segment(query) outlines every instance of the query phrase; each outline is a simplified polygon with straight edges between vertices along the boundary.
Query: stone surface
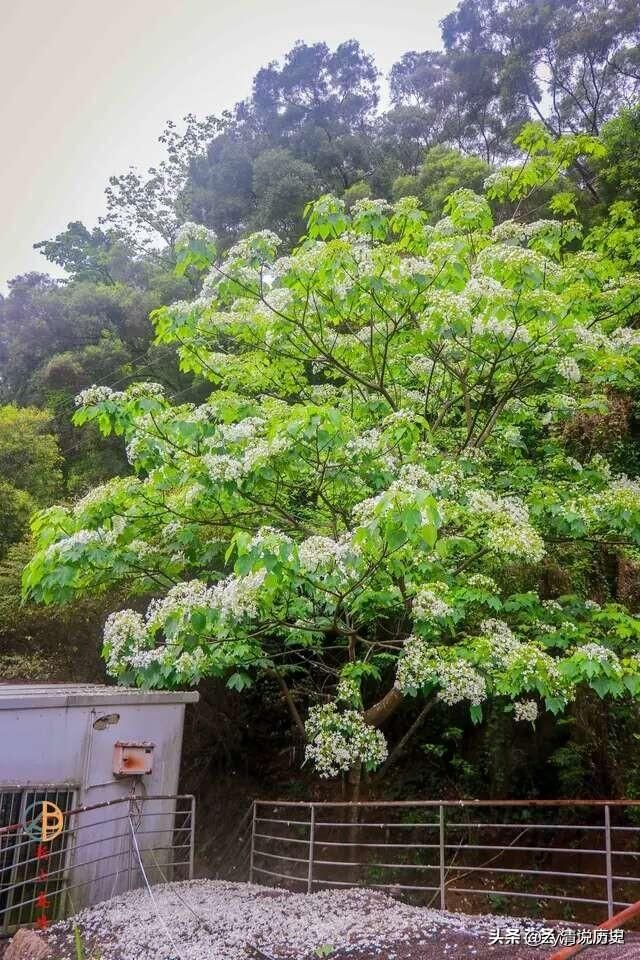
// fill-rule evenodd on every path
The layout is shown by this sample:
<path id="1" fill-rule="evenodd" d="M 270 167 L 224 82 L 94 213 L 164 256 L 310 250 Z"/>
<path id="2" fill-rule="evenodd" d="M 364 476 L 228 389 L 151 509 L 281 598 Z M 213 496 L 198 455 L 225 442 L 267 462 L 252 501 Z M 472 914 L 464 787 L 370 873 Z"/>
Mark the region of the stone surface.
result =
<path id="1" fill-rule="evenodd" d="M 5 951 L 3 960 L 45 960 L 52 956 L 51 950 L 44 940 L 37 934 L 33 931 L 26 928 L 21 928 L 13 937 Z"/>

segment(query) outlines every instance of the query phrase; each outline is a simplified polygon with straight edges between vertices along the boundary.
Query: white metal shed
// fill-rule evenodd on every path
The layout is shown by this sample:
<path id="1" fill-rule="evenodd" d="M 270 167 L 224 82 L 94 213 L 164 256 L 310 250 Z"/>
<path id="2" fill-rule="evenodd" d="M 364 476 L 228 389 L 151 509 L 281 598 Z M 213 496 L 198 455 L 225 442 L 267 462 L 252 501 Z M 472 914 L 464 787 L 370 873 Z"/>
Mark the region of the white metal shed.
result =
<path id="1" fill-rule="evenodd" d="M 136 848 L 154 858 L 147 865 L 163 874 L 173 869 L 173 864 L 192 862 L 193 798 L 177 797 L 185 705 L 199 699 L 194 691 L 151 691 L 113 686 L 78 684 L 0 684 L 0 932 L 37 918 L 40 909 L 45 919 L 105 898 L 143 881 Z M 45 847 L 22 829 L 42 808 L 42 800 L 52 801 L 66 814 L 63 834 Z"/>

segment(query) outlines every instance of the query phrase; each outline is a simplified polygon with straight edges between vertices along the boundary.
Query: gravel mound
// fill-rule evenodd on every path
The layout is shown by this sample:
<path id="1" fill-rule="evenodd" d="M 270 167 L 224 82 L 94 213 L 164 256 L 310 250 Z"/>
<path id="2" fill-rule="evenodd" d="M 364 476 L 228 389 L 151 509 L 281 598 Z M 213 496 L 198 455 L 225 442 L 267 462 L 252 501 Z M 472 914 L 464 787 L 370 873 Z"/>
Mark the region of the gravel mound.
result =
<path id="1" fill-rule="evenodd" d="M 81 911 L 76 917 L 53 926 L 47 934 L 57 959 L 73 958 L 73 922 L 80 927 L 89 951 L 95 950 L 102 960 L 275 960 L 316 960 L 319 956 L 368 957 L 390 960 L 406 956 L 479 957 L 494 955 L 487 945 L 498 918 L 453 914 L 401 903 L 379 892 L 358 888 L 304 895 L 256 885 L 205 880 L 163 884 L 153 888 L 153 900 L 146 889 L 135 890 Z M 509 921 L 510 926 L 535 927 L 540 923 Z M 463 954 L 451 949 L 454 943 L 464 943 Z"/>

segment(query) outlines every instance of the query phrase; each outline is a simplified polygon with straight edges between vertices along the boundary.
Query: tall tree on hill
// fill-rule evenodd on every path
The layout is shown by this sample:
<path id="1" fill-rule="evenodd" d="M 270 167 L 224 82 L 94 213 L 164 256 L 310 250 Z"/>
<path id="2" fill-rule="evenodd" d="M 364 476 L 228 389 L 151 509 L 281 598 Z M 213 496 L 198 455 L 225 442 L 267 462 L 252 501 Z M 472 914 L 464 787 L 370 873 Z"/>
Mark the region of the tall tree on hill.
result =
<path id="1" fill-rule="evenodd" d="M 640 9 L 634 0 L 489 0 L 481 4 L 468 0 L 461 0 L 457 8 L 441 22 L 446 51 L 455 57 L 492 60 L 497 93 L 502 98 L 523 104 L 555 134 L 581 131 L 597 135 L 603 122 L 622 106 L 637 98 L 640 87 L 640 73 L 637 67 L 640 47 Z M 467 84 L 464 90 L 473 96 L 476 88 Z"/>

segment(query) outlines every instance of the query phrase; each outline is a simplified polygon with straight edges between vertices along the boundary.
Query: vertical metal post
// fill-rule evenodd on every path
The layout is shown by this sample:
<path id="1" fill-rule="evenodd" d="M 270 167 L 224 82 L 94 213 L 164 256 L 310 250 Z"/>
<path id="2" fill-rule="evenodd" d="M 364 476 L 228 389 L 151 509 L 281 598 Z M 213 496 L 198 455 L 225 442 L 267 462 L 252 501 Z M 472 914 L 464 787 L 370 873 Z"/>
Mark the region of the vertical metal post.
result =
<path id="1" fill-rule="evenodd" d="M 254 883 L 254 868 L 255 846 L 256 823 L 257 815 L 257 801 L 254 800 L 253 805 L 251 836 L 250 863 L 249 876 L 249 882 Z"/>
<path id="2" fill-rule="evenodd" d="M 128 891 L 133 890 L 133 844 L 132 825 L 131 827 L 132 822 L 130 818 L 129 823 L 129 836 L 128 859 L 128 866 L 127 870 L 128 882 Z"/>
<path id="3" fill-rule="evenodd" d="M 605 824 L 605 846 L 606 868 L 607 899 L 608 909 L 608 917 L 612 919 L 614 912 L 613 885 L 612 852 L 610 808 L 607 803 L 604 808 Z"/>
<path id="4" fill-rule="evenodd" d="M 439 804 L 439 863 L 440 885 L 440 910 L 446 910 L 446 884 L 445 861 L 446 839 L 445 810 L 443 804 Z"/>
<path id="5" fill-rule="evenodd" d="M 310 806 L 310 831 L 309 840 L 308 863 L 307 893 L 311 895 L 313 887 L 314 846 L 315 836 L 315 804 L 311 803 Z"/>
<path id="6" fill-rule="evenodd" d="M 190 839 L 189 862 L 189 879 L 192 880 L 194 875 L 194 862 L 195 840 L 195 826 L 196 804 L 195 796 L 191 795 L 190 800 L 191 811 L 190 814 Z"/>

